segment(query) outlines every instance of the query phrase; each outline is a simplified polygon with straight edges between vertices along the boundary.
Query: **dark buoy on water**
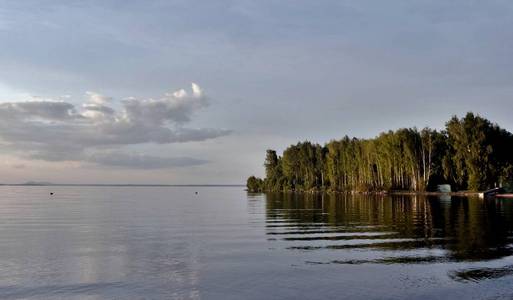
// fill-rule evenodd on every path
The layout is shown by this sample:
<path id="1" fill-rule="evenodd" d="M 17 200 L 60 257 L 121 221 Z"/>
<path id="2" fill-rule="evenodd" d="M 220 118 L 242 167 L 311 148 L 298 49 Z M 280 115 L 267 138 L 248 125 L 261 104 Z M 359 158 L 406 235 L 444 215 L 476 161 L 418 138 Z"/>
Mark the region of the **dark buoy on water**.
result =
<path id="1" fill-rule="evenodd" d="M 195 193 L 196 194 L 198 194 L 197 190 Z"/>
<path id="2" fill-rule="evenodd" d="M 52 192 L 50 192 L 50 195 L 54 195 L 54 193 Z"/>

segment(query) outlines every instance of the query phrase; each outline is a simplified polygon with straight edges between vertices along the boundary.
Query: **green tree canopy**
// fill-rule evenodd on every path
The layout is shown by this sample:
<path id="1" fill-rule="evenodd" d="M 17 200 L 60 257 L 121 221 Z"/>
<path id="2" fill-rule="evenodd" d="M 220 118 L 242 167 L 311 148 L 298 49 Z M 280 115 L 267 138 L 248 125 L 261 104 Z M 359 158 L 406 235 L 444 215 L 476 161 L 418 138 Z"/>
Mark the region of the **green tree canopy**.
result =
<path id="1" fill-rule="evenodd" d="M 513 135 L 509 132 L 481 117 L 469 112 L 464 118 L 454 116 L 446 124 L 445 130 L 441 131 L 425 128 L 419 131 L 415 128 L 406 128 L 385 132 L 372 139 L 360 139 L 345 137 L 340 140 L 332 140 L 323 146 L 306 141 L 288 147 L 280 158 L 274 150 L 267 150 L 265 161 L 266 178 L 261 183 L 260 189 L 269 191 L 298 190 L 371 191 L 396 190 L 423 191 L 436 188 L 438 184 L 450 184 L 456 189 L 477 191 L 501 185 L 513 185 Z M 252 187 L 257 186 L 256 178 L 251 178 Z"/>

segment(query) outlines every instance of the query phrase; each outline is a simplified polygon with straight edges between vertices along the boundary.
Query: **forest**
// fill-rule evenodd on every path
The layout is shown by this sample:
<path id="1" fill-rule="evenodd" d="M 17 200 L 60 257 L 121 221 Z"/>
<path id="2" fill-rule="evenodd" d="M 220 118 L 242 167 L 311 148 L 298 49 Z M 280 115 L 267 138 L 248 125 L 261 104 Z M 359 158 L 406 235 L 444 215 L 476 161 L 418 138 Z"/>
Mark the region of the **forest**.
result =
<path id="1" fill-rule="evenodd" d="M 285 149 L 280 157 L 275 150 L 267 150 L 264 163 L 265 171 L 265 179 L 252 176 L 247 179 L 247 188 L 250 192 L 273 191 L 333 191 L 350 192 L 414 191 L 418 192 L 435 190 L 439 184 L 450 184 L 453 191 L 480 191 L 495 187 L 511 188 L 513 184 L 513 134 L 477 114 L 469 112 L 462 118 L 454 116 L 447 122 L 444 130 L 406 128 L 385 132 L 372 139 L 359 139 L 346 136 L 339 140 L 333 140 L 324 145 L 315 144 L 307 141 L 292 145 Z"/>

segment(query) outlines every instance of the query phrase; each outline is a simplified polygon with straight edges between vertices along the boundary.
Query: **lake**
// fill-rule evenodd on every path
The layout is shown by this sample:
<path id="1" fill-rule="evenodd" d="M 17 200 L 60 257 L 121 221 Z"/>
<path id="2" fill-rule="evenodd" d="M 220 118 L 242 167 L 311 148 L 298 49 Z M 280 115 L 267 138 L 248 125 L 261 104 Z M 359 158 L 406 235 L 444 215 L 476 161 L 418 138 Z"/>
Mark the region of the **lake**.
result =
<path id="1" fill-rule="evenodd" d="M 0 201 L 0 299 L 331 299 L 511 299 L 513 295 L 513 200 L 485 200 L 463 197 L 383 196 L 328 194 L 248 194 L 240 187 L 38 187 L 2 186 Z"/>

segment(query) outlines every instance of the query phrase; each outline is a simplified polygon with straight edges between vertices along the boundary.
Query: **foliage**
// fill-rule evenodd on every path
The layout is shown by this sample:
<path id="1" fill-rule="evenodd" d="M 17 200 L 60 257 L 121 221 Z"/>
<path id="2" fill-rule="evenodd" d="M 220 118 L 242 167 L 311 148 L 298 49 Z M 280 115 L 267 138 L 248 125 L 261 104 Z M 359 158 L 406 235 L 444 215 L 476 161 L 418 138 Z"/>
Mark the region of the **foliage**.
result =
<path id="1" fill-rule="evenodd" d="M 511 185 L 513 178 L 513 134 L 483 118 L 469 112 L 464 118 L 460 119 L 455 116 L 448 121 L 444 132 L 426 128 L 420 131 L 415 128 L 407 128 L 385 132 L 372 139 L 361 139 L 345 137 L 340 140 L 333 140 L 323 146 L 306 141 L 289 146 L 283 153 L 282 157 L 278 156 L 274 150 L 268 150 L 265 161 L 266 179 L 259 181 L 251 176 L 248 180 L 248 190 L 284 191 L 289 190 L 377 191 L 394 190 L 422 191 L 435 189 L 438 184 L 447 183 L 460 190 L 482 190 L 501 185 Z"/>
<path id="2" fill-rule="evenodd" d="M 264 188 L 263 180 L 254 176 L 250 176 L 247 180 L 247 190 L 250 192 L 261 192 L 265 189 Z"/>

